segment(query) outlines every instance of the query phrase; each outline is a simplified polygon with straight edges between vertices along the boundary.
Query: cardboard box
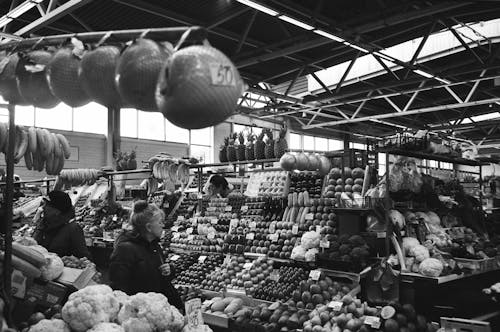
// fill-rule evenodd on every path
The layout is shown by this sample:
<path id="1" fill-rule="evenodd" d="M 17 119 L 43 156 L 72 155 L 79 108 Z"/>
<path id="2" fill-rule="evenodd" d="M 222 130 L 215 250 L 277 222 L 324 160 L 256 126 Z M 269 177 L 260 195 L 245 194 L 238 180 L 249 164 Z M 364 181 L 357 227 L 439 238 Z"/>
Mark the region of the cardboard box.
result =
<path id="1" fill-rule="evenodd" d="M 27 300 L 43 307 L 50 307 L 56 304 L 60 304 L 62 305 L 71 291 L 67 286 L 57 282 L 52 281 L 46 282 L 35 280 L 28 284 L 27 286 L 25 298 Z"/>
<path id="2" fill-rule="evenodd" d="M 79 290 L 85 287 L 89 284 L 93 276 L 97 273 L 95 269 L 91 267 L 87 267 L 86 269 L 80 269 L 64 267 L 63 273 L 56 281 L 60 283 L 66 285 L 71 286 Z"/>
<path id="3" fill-rule="evenodd" d="M 455 318 L 441 317 L 441 327 L 444 328 L 446 332 L 491 332 L 491 328 L 489 322 L 477 321 L 459 318 Z"/>

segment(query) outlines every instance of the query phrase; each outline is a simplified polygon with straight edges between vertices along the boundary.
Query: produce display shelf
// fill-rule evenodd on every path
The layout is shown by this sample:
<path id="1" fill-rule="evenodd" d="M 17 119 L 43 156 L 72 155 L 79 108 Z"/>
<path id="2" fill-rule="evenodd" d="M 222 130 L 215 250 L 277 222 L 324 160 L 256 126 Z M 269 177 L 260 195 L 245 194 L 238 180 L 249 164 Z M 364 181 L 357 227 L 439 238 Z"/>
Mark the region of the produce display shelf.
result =
<path id="1" fill-rule="evenodd" d="M 272 159 L 265 159 L 246 161 L 242 161 L 226 162 L 222 163 L 202 164 L 193 164 L 188 167 L 192 168 L 199 168 L 214 167 L 229 166 L 247 164 L 257 164 L 272 163 L 277 162 L 280 160 L 278 158 L 274 158 Z"/>
<path id="2" fill-rule="evenodd" d="M 202 312 L 202 315 L 204 323 L 209 325 L 212 326 L 223 328 L 229 328 L 229 317 L 215 314 L 210 312 Z"/>
<path id="3" fill-rule="evenodd" d="M 454 281 L 467 278 L 472 277 L 486 273 L 500 270 L 500 268 L 496 268 L 491 270 L 479 272 L 474 272 L 465 274 L 451 274 L 446 276 L 436 277 L 430 277 L 424 276 L 420 274 L 411 272 L 402 272 L 401 275 L 404 279 L 416 279 L 430 282 L 436 284 L 443 284 Z"/>
<path id="4" fill-rule="evenodd" d="M 397 149 L 391 148 L 378 148 L 377 151 L 379 153 L 384 153 L 403 156 L 416 158 L 421 159 L 425 159 L 438 161 L 450 163 L 457 164 L 472 166 L 480 166 L 486 164 L 483 162 L 462 158 L 444 156 L 430 153 L 414 151 Z"/>

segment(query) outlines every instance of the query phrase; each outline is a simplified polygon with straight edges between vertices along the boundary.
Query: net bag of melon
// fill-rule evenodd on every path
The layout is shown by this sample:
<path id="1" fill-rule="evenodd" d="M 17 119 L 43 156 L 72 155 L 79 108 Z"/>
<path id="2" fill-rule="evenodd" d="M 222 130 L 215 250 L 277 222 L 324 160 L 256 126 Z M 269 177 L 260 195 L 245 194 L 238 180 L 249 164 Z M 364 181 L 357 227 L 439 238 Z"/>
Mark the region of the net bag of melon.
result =
<path id="1" fill-rule="evenodd" d="M 16 69 L 17 82 L 19 91 L 22 97 L 30 104 L 36 107 L 48 109 L 53 108 L 59 104 L 60 100 L 55 96 L 53 94 L 49 86 L 47 74 L 47 68 L 53 56 L 52 50 L 47 50 L 41 49 L 32 51 L 18 53 L 19 59 Z"/>
<path id="2" fill-rule="evenodd" d="M 172 54 L 166 61 L 161 69 L 156 90 L 156 100 L 158 108 L 169 121 L 175 125 L 187 129 L 198 129 L 216 125 L 235 113 L 237 102 L 245 89 L 245 85 L 240 76 L 239 72 L 229 58 L 220 51 L 213 47 L 205 40 L 202 45 L 191 45 L 181 48 L 192 30 L 187 30 L 175 47 Z"/>
<path id="3" fill-rule="evenodd" d="M 53 94 L 67 105 L 73 107 L 80 107 L 86 105 L 91 101 L 91 97 L 87 94 L 83 87 L 80 76 L 80 63 L 85 51 L 84 43 L 75 38 L 71 38 L 63 44 L 61 48 L 57 50 L 49 63 L 47 67 L 47 74 L 50 88 Z"/>
<path id="4" fill-rule="evenodd" d="M 2 53 L 0 56 L 0 93 L 5 101 L 13 104 L 20 105 L 30 105 L 27 101 L 23 99 L 19 92 L 17 82 L 16 73 L 16 69 L 18 64 L 19 58 L 17 53 L 8 54 Z"/>

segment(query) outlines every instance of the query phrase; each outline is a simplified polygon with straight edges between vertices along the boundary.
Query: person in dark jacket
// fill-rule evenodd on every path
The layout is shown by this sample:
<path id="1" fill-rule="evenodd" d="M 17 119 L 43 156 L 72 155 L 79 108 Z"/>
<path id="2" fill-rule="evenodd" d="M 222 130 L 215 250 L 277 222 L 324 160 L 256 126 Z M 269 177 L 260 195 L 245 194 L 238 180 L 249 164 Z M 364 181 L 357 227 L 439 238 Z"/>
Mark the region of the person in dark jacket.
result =
<path id="1" fill-rule="evenodd" d="M 134 205 L 133 212 L 130 219 L 131 230 L 125 232 L 117 239 L 110 261 L 110 284 L 113 289 L 122 291 L 130 295 L 140 292 L 151 292 L 162 293 L 168 298 L 169 302 L 183 312 L 184 308 L 183 302 L 171 282 L 174 275 L 174 270 L 164 259 L 163 251 L 159 244 L 159 240 L 163 232 L 163 222 L 165 218 L 164 212 L 153 204 L 149 204 L 145 201 L 137 201 Z"/>
<path id="2" fill-rule="evenodd" d="M 68 194 L 62 191 L 51 191 L 43 201 L 41 209 L 37 214 L 41 214 L 34 235 L 35 240 L 49 251 L 57 254 L 61 257 L 66 256 L 75 256 L 79 258 L 85 257 L 90 258 L 90 253 L 86 245 L 84 234 L 80 226 L 74 222 L 70 222 L 74 217 L 74 209 L 70 198 Z"/>

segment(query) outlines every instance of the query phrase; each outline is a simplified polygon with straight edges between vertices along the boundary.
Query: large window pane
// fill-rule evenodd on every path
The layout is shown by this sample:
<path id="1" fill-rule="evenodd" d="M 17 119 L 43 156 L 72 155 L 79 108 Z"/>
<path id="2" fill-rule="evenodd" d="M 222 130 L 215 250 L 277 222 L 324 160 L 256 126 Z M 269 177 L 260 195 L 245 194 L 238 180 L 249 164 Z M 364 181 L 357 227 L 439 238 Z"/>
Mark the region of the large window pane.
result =
<path id="1" fill-rule="evenodd" d="M 120 132 L 121 136 L 128 137 L 137 138 L 138 133 L 137 119 L 138 114 L 136 109 L 120 109 Z"/>
<path id="2" fill-rule="evenodd" d="M 148 112 L 138 111 L 138 138 L 157 140 L 164 141 L 165 139 L 165 125 L 164 118 L 162 114 L 157 112 Z"/>
<path id="3" fill-rule="evenodd" d="M 63 103 L 61 103 L 53 109 L 49 109 L 35 108 L 35 126 L 39 127 L 71 131 L 72 129 L 72 108 L 68 106 Z"/>
<path id="4" fill-rule="evenodd" d="M 166 141 L 173 142 L 189 144 L 189 130 L 178 127 L 174 125 L 167 120 L 165 118 L 165 127 L 166 133 L 165 137 Z"/>
<path id="5" fill-rule="evenodd" d="M 35 120 L 35 110 L 33 106 L 16 106 L 15 119 L 15 123 L 20 125 L 27 126 L 34 126 Z"/>
<path id="6" fill-rule="evenodd" d="M 196 158 L 201 162 L 199 163 L 212 163 L 213 161 L 212 155 L 213 156 L 211 147 L 195 145 L 191 145 L 191 151 L 190 156 Z"/>
<path id="7" fill-rule="evenodd" d="M 308 136 L 304 135 L 303 138 L 303 149 L 306 150 L 315 150 L 314 139 L 314 137 L 312 136 Z"/>
<path id="8" fill-rule="evenodd" d="M 191 130 L 191 144 L 203 145 L 208 146 L 212 146 L 213 144 L 213 140 L 212 136 L 213 131 L 213 127 L 209 127 L 207 128 L 199 129 L 195 130 Z"/>
<path id="9" fill-rule="evenodd" d="M 328 140 L 325 138 L 315 137 L 315 150 L 318 151 L 327 151 L 328 149 Z"/>
<path id="10" fill-rule="evenodd" d="M 290 149 L 301 149 L 301 135 L 292 133 L 290 133 L 290 141 L 289 143 Z"/>
<path id="11" fill-rule="evenodd" d="M 328 141 L 328 147 L 329 151 L 342 150 L 344 146 L 343 147 L 344 142 L 340 140 L 330 139 Z"/>
<path id="12" fill-rule="evenodd" d="M 238 133 L 244 131 L 249 127 L 243 125 L 237 124 L 233 124 L 233 132 L 237 132 Z"/>
<path id="13" fill-rule="evenodd" d="M 366 145 L 364 144 L 350 142 L 350 148 L 353 149 L 366 150 Z"/>
<path id="14" fill-rule="evenodd" d="M 73 109 L 73 115 L 74 119 L 73 124 L 73 130 L 75 131 L 91 133 L 107 135 L 108 116 L 107 112 L 108 112 L 107 108 L 99 104 L 95 103 L 90 103 L 85 106 Z"/>

